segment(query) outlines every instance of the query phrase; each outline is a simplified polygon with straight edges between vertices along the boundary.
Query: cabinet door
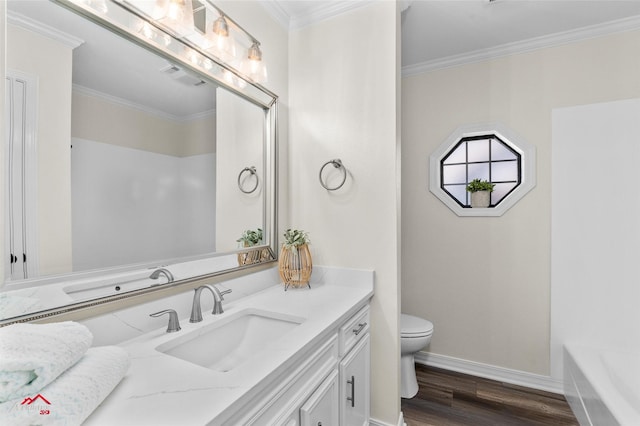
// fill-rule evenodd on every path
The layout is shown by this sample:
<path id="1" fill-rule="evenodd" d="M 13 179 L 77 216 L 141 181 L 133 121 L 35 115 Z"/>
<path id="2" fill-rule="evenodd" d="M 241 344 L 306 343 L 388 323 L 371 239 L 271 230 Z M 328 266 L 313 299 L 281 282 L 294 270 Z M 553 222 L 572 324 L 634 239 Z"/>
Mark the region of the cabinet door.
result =
<path id="1" fill-rule="evenodd" d="M 338 400 L 339 396 L 338 383 L 338 372 L 334 370 L 307 400 L 300 410 L 301 426 L 333 426 L 338 424 L 339 413 Z"/>
<path id="2" fill-rule="evenodd" d="M 345 426 L 369 425 L 370 403 L 370 336 L 367 334 L 361 338 L 360 342 L 344 357 L 340 364 L 340 425 Z"/>

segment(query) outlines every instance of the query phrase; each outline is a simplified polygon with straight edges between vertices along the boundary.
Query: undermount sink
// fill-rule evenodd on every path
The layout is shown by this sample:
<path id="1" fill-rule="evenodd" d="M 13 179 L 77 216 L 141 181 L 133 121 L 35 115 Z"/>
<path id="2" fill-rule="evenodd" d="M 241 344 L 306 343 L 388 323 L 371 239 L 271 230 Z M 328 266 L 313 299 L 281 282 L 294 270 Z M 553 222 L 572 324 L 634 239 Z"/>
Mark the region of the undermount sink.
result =
<path id="1" fill-rule="evenodd" d="M 303 322 L 304 318 L 255 309 L 248 309 L 183 335 L 178 335 L 173 339 L 154 348 L 159 352 L 220 372 L 226 372 L 230 371 L 257 354 L 263 349 L 288 333 Z"/>

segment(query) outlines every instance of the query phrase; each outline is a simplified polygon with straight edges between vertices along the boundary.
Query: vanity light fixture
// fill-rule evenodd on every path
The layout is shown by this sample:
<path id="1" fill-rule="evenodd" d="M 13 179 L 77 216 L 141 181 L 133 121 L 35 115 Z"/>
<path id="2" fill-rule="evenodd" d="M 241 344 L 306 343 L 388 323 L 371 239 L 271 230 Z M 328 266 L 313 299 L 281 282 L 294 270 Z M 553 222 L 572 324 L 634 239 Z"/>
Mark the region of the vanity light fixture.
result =
<path id="1" fill-rule="evenodd" d="M 225 65 L 229 71 L 231 67 L 258 85 L 267 81 L 267 69 L 263 60 L 260 42 L 209 0 L 110 0 L 134 12 L 142 20 L 138 30 L 144 37 L 169 47 L 171 34 L 189 49 L 194 49 L 193 53 L 186 56 L 196 65 L 211 68 L 211 60 L 217 60 Z M 70 0 L 86 4 L 96 11 L 107 13 L 108 0 Z M 239 61 L 237 52 L 239 41 L 235 36 L 242 34 L 248 42 L 244 59 Z M 229 72 L 230 76 L 224 79 L 237 80 Z"/>
<path id="2" fill-rule="evenodd" d="M 162 12 L 163 17 L 158 19 L 158 22 L 168 27 L 172 30 L 179 36 L 185 36 L 194 32 L 194 24 L 192 3 L 191 0 L 158 0 L 155 4 L 164 4 L 165 10 L 163 14 Z"/>
<path id="3" fill-rule="evenodd" d="M 263 60 L 259 41 L 238 24 L 230 18 L 220 9 L 212 3 L 207 0 L 207 5 L 216 10 L 219 16 L 214 22 L 212 26 L 212 34 L 209 38 L 211 39 L 212 45 L 209 51 L 225 62 L 237 69 L 251 80 L 257 83 L 263 83 L 267 81 L 267 70 Z M 236 65 L 237 58 L 235 42 L 230 29 L 235 29 L 244 34 L 251 44 L 247 51 L 246 57 L 240 63 L 238 68 Z"/>
<path id="4" fill-rule="evenodd" d="M 153 1 L 145 0 L 113 0 L 119 2 L 128 7 L 137 10 L 154 22 L 159 24 L 171 33 L 177 37 L 184 37 L 191 34 L 195 31 L 194 26 L 194 20 L 192 0 L 157 0 Z"/>
<path id="5" fill-rule="evenodd" d="M 208 37 L 210 41 L 210 46 L 207 50 L 209 51 L 220 59 L 226 62 L 233 62 L 236 58 L 236 47 L 234 39 L 230 35 L 229 26 L 226 18 L 224 14 L 220 13 L 220 15 L 213 23 L 211 32 Z"/>
<path id="6" fill-rule="evenodd" d="M 262 59 L 262 53 L 259 47 L 260 43 L 256 40 L 254 40 L 251 46 L 248 50 L 247 58 L 244 62 L 242 72 L 252 80 L 258 83 L 264 83 L 267 79 L 267 72 L 266 67 Z"/>

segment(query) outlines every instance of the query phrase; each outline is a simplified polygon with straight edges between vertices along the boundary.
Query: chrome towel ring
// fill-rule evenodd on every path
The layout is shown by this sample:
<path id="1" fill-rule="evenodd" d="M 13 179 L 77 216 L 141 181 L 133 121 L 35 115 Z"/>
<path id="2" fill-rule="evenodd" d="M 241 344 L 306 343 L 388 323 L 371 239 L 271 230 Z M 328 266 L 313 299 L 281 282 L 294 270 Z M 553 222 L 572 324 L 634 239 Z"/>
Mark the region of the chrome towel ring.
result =
<path id="1" fill-rule="evenodd" d="M 321 168 L 319 174 L 319 180 L 323 188 L 329 191 L 333 191 L 341 188 L 344 184 L 347 176 L 347 172 L 345 167 L 340 159 L 334 159 L 325 163 Z M 343 175 L 341 182 L 337 186 L 333 187 L 328 187 L 323 180 L 323 172 L 325 168 L 328 164 L 332 164 L 334 168 L 341 169 Z"/>
<path id="2" fill-rule="evenodd" d="M 253 193 L 257 189 L 259 182 L 259 178 L 257 174 L 255 165 L 250 167 L 246 167 L 242 169 L 238 176 L 238 186 L 241 192 L 248 194 Z M 243 181 L 242 177 L 246 172 L 250 172 L 251 176 L 255 177 L 255 185 L 251 188 L 247 190 L 243 186 Z"/>

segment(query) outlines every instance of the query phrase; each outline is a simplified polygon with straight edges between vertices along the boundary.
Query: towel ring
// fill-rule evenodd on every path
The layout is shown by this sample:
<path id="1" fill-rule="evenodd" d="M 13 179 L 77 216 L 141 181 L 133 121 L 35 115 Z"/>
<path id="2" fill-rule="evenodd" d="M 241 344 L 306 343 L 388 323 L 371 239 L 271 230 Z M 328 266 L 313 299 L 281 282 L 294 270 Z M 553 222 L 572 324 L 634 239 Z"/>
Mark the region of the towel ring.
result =
<path id="1" fill-rule="evenodd" d="M 238 176 L 238 186 L 241 192 L 248 194 L 253 193 L 257 188 L 259 183 L 259 179 L 257 173 L 256 174 L 256 169 L 255 165 L 250 167 L 246 167 L 242 169 Z M 250 189 L 246 190 L 243 188 L 242 181 L 242 177 L 245 172 L 249 172 L 251 175 L 255 177 L 255 185 Z"/>
<path id="2" fill-rule="evenodd" d="M 347 172 L 345 167 L 340 159 L 334 159 L 325 163 L 321 168 L 319 174 L 319 180 L 323 188 L 329 191 L 333 191 L 341 188 L 344 184 L 347 176 Z M 336 168 L 342 170 L 343 176 L 341 182 L 337 186 L 333 187 L 328 187 L 323 180 L 322 175 L 325 168 L 328 164 L 332 164 Z"/>

